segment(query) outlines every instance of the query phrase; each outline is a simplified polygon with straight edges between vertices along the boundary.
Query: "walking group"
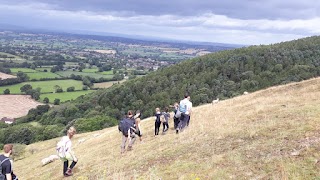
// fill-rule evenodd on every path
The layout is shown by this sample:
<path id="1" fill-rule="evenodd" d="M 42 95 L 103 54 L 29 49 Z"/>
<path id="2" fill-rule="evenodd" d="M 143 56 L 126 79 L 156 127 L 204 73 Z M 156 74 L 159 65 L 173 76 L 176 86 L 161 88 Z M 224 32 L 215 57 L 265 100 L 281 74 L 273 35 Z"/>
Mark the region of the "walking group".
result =
<path id="1" fill-rule="evenodd" d="M 118 127 L 122 134 L 121 150 L 121 154 L 125 153 L 126 149 L 128 151 L 132 150 L 132 147 L 138 136 L 141 142 L 142 140 L 142 133 L 140 125 L 141 117 L 141 113 L 138 109 L 134 114 L 133 111 L 128 111 L 127 115 L 120 121 Z M 71 140 L 76 133 L 76 128 L 72 126 L 67 130 L 66 136 L 63 136 L 57 144 L 56 151 L 57 149 L 57 158 L 63 160 L 63 175 L 66 177 L 73 175 L 73 169 L 77 163 L 78 159 L 72 149 L 72 142 Z M 190 97 L 187 93 L 182 101 L 174 103 L 173 107 L 174 117 L 174 130 L 178 133 L 183 131 L 185 127 L 189 126 L 191 112 L 192 108 L 192 104 L 190 101 Z M 0 180 L 18 180 L 18 179 L 12 170 L 12 162 L 9 158 L 13 151 L 13 144 L 5 144 L 3 150 L 4 148 L 4 154 L 0 156 Z M 155 109 L 155 123 L 154 136 L 158 136 L 160 131 L 161 123 L 163 126 L 162 134 L 165 134 L 169 129 L 170 112 L 167 106 L 161 113 L 160 107 Z"/>
<path id="2" fill-rule="evenodd" d="M 132 150 L 132 147 L 137 137 L 140 137 L 140 141 L 142 141 L 142 134 L 140 124 L 140 120 L 141 114 L 138 110 L 134 116 L 132 111 L 128 111 L 126 117 L 120 121 L 119 125 L 119 129 L 122 133 L 121 153 L 123 154 L 126 150 L 128 151 Z M 185 93 L 184 99 L 180 101 L 180 103 L 175 102 L 173 106 L 174 117 L 173 115 L 174 125 L 174 129 L 177 134 L 185 129 L 189 125 L 191 112 L 192 112 L 192 103 L 190 100 L 190 95 Z M 165 107 L 163 111 L 159 108 L 155 108 L 155 121 L 154 136 L 158 136 L 160 131 L 161 123 L 163 126 L 162 133 L 165 134 L 169 129 L 170 112 L 168 107 Z M 128 143 L 127 148 L 125 147 Z"/>

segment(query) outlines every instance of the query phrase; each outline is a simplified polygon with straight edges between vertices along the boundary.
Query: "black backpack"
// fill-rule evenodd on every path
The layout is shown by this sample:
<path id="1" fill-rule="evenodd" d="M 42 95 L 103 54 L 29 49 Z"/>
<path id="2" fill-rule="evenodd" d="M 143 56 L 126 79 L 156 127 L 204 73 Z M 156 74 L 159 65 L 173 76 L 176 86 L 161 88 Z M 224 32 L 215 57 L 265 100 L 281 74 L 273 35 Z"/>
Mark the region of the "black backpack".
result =
<path id="1" fill-rule="evenodd" d="M 125 117 L 127 118 L 122 118 L 124 119 L 120 120 L 118 127 L 119 131 L 122 132 L 123 135 L 128 136 L 128 131 L 130 128 L 130 132 L 132 132 L 132 131 L 131 127 L 135 127 L 134 126 L 135 123 L 133 119 L 129 118 Z"/>
<path id="2" fill-rule="evenodd" d="M 7 160 L 9 160 L 9 158 L 5 158 L 5 159 L 1 161 L 0 166 L 0 180 L 5 180 L 6 178 L 4 174 L 2 174 L 2 164 Z"/>

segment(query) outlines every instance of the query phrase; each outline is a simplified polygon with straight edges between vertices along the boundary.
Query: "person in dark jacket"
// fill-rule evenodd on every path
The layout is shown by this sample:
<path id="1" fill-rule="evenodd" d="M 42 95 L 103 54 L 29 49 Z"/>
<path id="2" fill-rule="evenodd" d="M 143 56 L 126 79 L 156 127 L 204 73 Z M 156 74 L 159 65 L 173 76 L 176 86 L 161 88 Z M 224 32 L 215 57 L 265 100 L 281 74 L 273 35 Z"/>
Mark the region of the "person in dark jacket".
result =
<path id="1" fill-rule="evenodd" d="M 4 153 L 1 155 L 0 156 L 0 162 L 2 170 L 2 175 L 4 175 L 5 180 L 19 180 L 13 172 L 12 167 L 12 162 L 10 158 L 9 158 L 11 154 L 12 156 L 13 150 L 13 145 L 11 144 L 5 144 L 3 148 Z"/>

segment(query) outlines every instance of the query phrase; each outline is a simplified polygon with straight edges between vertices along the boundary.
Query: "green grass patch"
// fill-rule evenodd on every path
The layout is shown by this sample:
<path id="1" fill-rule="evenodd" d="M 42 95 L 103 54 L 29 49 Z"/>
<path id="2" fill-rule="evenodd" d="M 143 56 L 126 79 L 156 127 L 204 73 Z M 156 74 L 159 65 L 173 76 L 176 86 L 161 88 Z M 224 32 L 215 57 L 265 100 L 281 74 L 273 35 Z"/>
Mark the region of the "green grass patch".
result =
<path id="1" fill-rule="evenodd" d="M 38 71 L 28 68 L 10 68 L 11 72 L 14 73 L 18 73 L 20 71 L 26 73 L 31 73 L 36 72 Z"/>
<path id="2" fill-rule="evenodd" d="M 13 85 L 5 86 L 0 87 L 0 94 L 3 94 L 3 92 L 5 89 L 9 89 L 11 94 L 22 94 L 19 88 L 26 84 L 30 84 L 35 90 L 37 87 L 41 88 L 41 93 L 53 92 L 55 91 L 54 87 L 55 85 L 59 85 L 65 92 L 67 88 L 73 86 L 75 87 L 75 90 L 81 90 L 83 86 L 82 82 L 81 81 L 71 80 L 52 80 L 48 81 L 44 81 L 30 82 L 26 82 Z"/>
<path id="3" fill-rule="evenodd" d="M 107 75 L 96 73 L 88 73 L 84 72 L 72 71 L 59 71 L 55 73 L 63 77 L 70 77 L 71 75 L 71 74 L 83 76 L 87 76 L 98 79 L 102 77 L 105 78 L 110 78 L 110 79 L 114 76 L 112 75 Z"/>
<path id="4" fill-rule="evenodd" d="M 29 79 L 30 80 L 34 79 L 39 80 L 42 78 L 53 78 L 60 77 L 60 76 L 54 73 L 48 72 L 38 72 L 36 73 L 25 73 L 28 75 Z"/>
<path id="5" fill-rule="evenodd" d="M 89 73 L 94 73 L 98 72 L 98 69 L 96 68 L 90 68 L 92 69 L 87 68 L 85 69 L 83 69 L 82 72 Z"/>
<path id="6" fill-rule="evenodd" d="M 113 77 L 113 70 L 109 70 L 111 71 L 107 71 L 99 72 L 99 74 L 108 75 L 112 75 Z"/>
<path id="7" fill-rule="evenodd" d="M 40 68 L 36 68 L 35 70 L 37 71 L 44 72 L 44 70 L 47 70 L 49 73 L 52 67 L 42 67 Z"/>
<path id="8" fill-rule="evenodd" d="M 71 92 L 55 93 L 45 94 L 41 94 L 40 99 L 39 101 L 43 102 L 43 100 L 46 96 L 48 98 L 50 103 L 53 103 L 55 98 L 60 99 L 60 102 L 64 102 L 69 100 L 73 100 L 82 95 L 84 95 L 95 91 L 93 90 L 88 90 L 86 91 L 79 91 Z"/>

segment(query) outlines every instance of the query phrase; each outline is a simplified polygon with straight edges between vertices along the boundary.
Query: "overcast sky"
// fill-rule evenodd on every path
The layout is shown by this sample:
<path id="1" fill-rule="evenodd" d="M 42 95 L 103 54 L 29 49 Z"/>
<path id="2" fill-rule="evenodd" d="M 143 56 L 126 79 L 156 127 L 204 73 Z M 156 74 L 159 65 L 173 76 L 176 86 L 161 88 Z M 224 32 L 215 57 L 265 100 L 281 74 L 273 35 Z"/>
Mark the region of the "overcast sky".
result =
<path id="1" fill-rule="evenodd" d="M 102 0 L 0 0 L 0 24 L 10 24 L 25 27 L 72 31 L 76 32 L 83 31 L 88 31 L 147 36 L 170 39 L 194 41 L 227 43 L 240 44 L 267 44 L 280 42 L 320 34 L 320 0 L 314 0 L 200 0 Z"/>

